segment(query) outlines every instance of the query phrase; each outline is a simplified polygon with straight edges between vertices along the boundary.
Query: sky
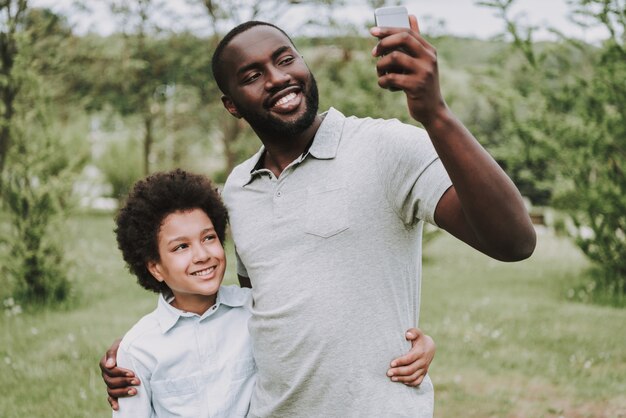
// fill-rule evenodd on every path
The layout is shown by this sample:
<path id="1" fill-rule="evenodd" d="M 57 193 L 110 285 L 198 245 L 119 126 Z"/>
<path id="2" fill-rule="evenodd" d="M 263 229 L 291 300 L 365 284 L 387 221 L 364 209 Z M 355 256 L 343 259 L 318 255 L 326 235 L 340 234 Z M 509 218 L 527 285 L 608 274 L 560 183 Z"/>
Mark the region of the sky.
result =
<path id="1" fill-rule="evenodd" d="M 447 34 L 485 39 L 504 33 L 504 26 L 493 9 L 476 5 L 477 0 L 406 0 L 404 4 L 411 14 L 415 14 L 420 22 L 423 30 L 428 33 Z M 550 27 L 558 29 L 567 35 L 591 42 L 603 37 L 604 33 L 597 29 L 582 29 L 568 19 L 569 8 L 566 0 L 517 0 L 514 4 L 513 15 L 519 17 L 523 23 L 537 26 L 541 28 Z M 78 33 L 93 31 L 106 35 L 115 29 L 108 17 L 103 1 L 91 0 L 94 13 L 79 16 L 72 11 L 73 0 L 31 0 L 31 5 L 48 7 L 55 11 L 69 16 L 69 20 Z M 195 8 L 189 5 L 189 0 L 166 0 L 168 8 L 179 16 L 172 25 L 174 29 L 191 28 L 201 33 L 206 23 L 199 19 L 194 20 L 193 16 L 203 16 L 205 12 L 199 4 Z M 373 12 L 359 0 L 347 0 L 348 5 L 336 10 L 333 15 L 338 21 L 362 24 L 373 20 Z M 293 36 L 302 35 L 302 22 L 312 11 L 294 7 L 279 21 L 275 22 Z M 549 39 L 552 35 L 546 30 L 538 30 L 534 39 Z"/>

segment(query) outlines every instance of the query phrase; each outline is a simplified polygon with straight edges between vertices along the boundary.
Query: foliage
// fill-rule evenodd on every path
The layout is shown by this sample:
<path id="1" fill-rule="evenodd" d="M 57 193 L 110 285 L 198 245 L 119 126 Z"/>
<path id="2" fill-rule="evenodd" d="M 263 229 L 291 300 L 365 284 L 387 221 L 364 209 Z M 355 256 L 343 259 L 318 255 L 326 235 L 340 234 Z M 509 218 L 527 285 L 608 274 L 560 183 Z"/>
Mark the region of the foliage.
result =
<path id="1" fill-rule="evenodd" d="M 71 195 L 75 173 L 82 163 L 81 154 L 75 144 L 67 144 L 72 138 L 63 138 L 53 131 L 52 119 L 58 117 L 49 106 L 45 85 L 37 72 L 39 67 L 36 62 L 37 38 L 28 30 L 23 30 L 17 38 L 11 81 L 18 87 L 10 108 L 11 119 L 4 118 L 2 122 L 9 127 L 11 146 L 6 156 L 6 166 L 1 178 L 2 186 L 2 209 L 5 215 L 0 254 L 2 261 L 2 292 L 12 294 L 18 303 L 51 304 L 66 300 L 70 293 L 70 283 L 67 273 L 68 267 L 64 259 L 59 221 L 71 202 Z"/>
<path id="2" fill-rule="evenodd" d="M 16 79 L 14 67 L 15 61 L 19 53 L 19 46 L 18 46 L 20 35 L 19 26 L 24 21 L 24 16 L 28 9 L 27 4 L 27 0 L 11 0 L 0 3 L 0 174 L 4 170 L 4 166 L 9 149 L 11 145 L 11 121 L 13 117 L 13 104 L 20 87 L 20 82 Z"/>
<path id="3" fill-rule="evenodd" d="M 17 301 L 38 305 L 56 303 L 67 299 L 70 295 L 69 269 L 64 256 L 61 237 L 63 232 L 61 221 L 71 203 L 72 186 L 80 163 L 61 138 L 42 127 L 44 115 L 18 108 L 15 113 L 21 117 L 14 126 L 14 142 L 7 160 L 7 169 L 3 175 L 3 208 L 6 213 L 10 227 L 4 241 L 5 247 L 2 253 L 3 265 L 3 276 Z"/>
<path id="4" fill-rule="evenodd" d="M 576 14 L 585 18 L 588 24 L 594 23 L 607 29 L 608 37 L 596 48 L 574 40 L 565 38 L 546 49 L 532 41 L 532 28 L 524 30 L 507 16 L 512 0 L 499 0 L 485 3 L 500 10 L 517 51 L 521 52 L 524 60 L 513 67 L 513 89 L 505 99 L 495 101 L 504 114 L 509 116 L 508 123 L 500 132 L 516 132 L 518 142 L 524 146 L 512 152 L 527 156 L 523 159 L 534 180 L 553 180 L 554 204 L 567 211 L 573 221 L 576 242 L 583 251 L 597 266 L 595 285 L 605 291 L 619 295 L 626 294 L 626 177 L 626 8 L 623 0 L 581 0 L 576 3 Z M 513 164 L 521 165 L 519 161 L 513 160 Z"/>
<path id="5" fill-rule="evenodd" d="M 135 141 L 129 140 L 123 141 L 112 141 L 106 147 L 103 154 L 96 163 L 107 181 L 111 186 L 111 197 L 122 201 L 126 197 L 132 186 L 138 179 L 142 177 L 141 162 L 141 155 Z"/>

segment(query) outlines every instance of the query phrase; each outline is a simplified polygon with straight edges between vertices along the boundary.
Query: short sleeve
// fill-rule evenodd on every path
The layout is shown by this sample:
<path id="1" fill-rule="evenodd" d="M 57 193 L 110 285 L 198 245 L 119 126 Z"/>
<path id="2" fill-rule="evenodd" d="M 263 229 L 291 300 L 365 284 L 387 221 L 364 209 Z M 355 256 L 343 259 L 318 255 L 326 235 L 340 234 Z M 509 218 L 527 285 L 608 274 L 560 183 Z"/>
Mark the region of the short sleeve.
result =
<path id="1" fill-rule="evenodd" d="M 396 120 L 385 121 L 384 128 L 380 130 L 380 138 L 377 142 L 377 167 L 388 201 L 405 224 L 410 225 L 420 220 L 435 224 L 434 215 L 437 204 L 444 193 L 452 184 L 450 179 L 438 156 L 426 131 L 411 125 L 404 124 Z"/>
<path id="2" fill-rule="evenodd" d="M 137 394 L 131 397 L 123 398 L 118 398 L 119 410 L 112 413 L 112 418 L 149 418 L 154 415 L 151 399 L 150 374 L 121 344 L 117 356 L 117 365 L 121 367 L 132 370 L 142 383 L 135 387 L 137 390 Z"/>

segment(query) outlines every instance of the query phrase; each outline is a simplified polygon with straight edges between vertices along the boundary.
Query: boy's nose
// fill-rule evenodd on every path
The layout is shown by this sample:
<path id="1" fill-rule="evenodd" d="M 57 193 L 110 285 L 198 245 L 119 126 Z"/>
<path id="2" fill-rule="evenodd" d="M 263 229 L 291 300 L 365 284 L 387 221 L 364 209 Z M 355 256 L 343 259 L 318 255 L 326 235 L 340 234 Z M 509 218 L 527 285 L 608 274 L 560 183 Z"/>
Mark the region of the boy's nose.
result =
<path id="1" fill-rule="evenodd" d="M 205 261 L 210 258 L 210 253 L 207 248 L 206 248 L 202 245 L 197 245 L 194 247 L 193 258 L 193 262 L 197 263 L 200 262 Z"/>

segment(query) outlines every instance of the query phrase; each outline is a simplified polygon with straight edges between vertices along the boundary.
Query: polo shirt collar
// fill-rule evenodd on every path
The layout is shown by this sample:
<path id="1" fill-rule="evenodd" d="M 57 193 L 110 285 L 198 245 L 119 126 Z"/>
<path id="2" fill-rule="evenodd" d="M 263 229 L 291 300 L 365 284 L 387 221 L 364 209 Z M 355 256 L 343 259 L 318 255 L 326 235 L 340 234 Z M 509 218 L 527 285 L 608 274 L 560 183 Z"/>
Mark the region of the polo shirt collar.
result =
<path id="1" fill-rule="evenodd" d="M 335 158 L 342 134 L 345 117 L 341 112 L 331 107 L 328 111 L 322 114 L 324 118 L 315 136 L 313 143 L 309 149 L 308 154 L 318 159 L 331 159 Z"/>
<path id="2" fill-rule="evenodd" d="M 198 317 L 202 320 L 210 316 L 219 309 L 222 304 L 231 307 L 241 307 L 246 303 L 246 299 L 240 295 L 226 288 L 220 287 L 217 296 L 216 302 L 214 306 L 210 308 L 200 316 L 191 312 L 186 312 L 172 306 L 171 302 L 175 297 L 170 293 L 164 294 L 160 293 L 156 311 L 156 317 L 162 333 L 164 334 L 174 327 L 181 317 Z"/>
<path id="3" fill-rule="evenodd" d="M 337 110 L 332 107 L 329 110 L 321 114 L 324 118 L 317 132 L 311 145 L 305 153 L 299 157 L 299 161 L 304 160 L 308 154 L 317 159 L 332 159 L 336 156 L 342 133 L 345 116 Z M 263 156 L 266 148 L 263 145 L 251 159 L 252 163 L 252 168 L 250 172 L 250 177 L 246 183 L 247 185 L 253 180 L 254 176 L 264 170 L 261 166 Z"/>

